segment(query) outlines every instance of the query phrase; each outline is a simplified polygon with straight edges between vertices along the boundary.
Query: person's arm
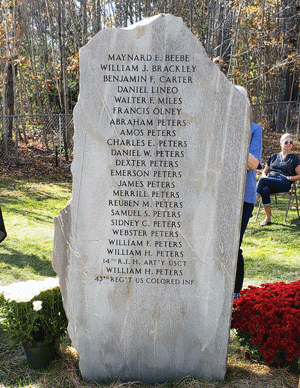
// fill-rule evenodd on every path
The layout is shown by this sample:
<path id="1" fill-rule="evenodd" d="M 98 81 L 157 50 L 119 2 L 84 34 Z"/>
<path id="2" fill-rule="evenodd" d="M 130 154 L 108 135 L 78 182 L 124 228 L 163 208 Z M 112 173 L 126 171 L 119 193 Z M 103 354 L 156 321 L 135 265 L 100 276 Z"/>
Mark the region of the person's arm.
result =
<path id="1" fill-rule="evenodd" d="M 259 159 L 255 157 L 255 156 L 250 153 L 249 152 L 247 167 L 247 169 L 251 171 L 255 171 L 257 168 L 259 164 Z"/>
<path id="2" fill-rule="evenodd" d="M 273 162 L 275 158 L 276 160 L 276 155 L 274 154 L 270 156 L 266 164 L 262 173 L 262 177 L 268 177 L 269 174 L 271 170 L 271 169 L 270 165 L 271 167 L 272 160 Z"/>
<path id="3" fill-rule="evenodd" d="M 270 168 L 268 164 L 267 163 L 262 173 L 262 177 L 267 177 L 270 170 Z"/>
<path id="4" fill-rule="evenodd" d="M 255 171 L 261 162 L 262 150 L 262 130 L 261 126 L 257 124 L 252 122 L 251 125 L 251 139 L 249 149 L 248 161 L 247 165 L 247 169 L 251 171 Z"/>
<path id="5" fill-rule="evenodd" d="M 300 180 L 300 165 L 298 165 L 295 169 L 295 171 L 297 175 L 293 176 L 290 176 L 286 178 L 293 182 L 296 181 Z"/>

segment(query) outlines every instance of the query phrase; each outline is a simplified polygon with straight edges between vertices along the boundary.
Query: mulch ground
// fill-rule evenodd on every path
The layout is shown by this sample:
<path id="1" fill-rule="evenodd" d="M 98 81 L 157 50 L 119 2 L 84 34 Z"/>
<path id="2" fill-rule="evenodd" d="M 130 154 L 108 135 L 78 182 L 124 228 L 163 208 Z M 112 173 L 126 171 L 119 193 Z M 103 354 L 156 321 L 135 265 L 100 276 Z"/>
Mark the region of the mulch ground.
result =
<path id="1" fill-rule="evenodd" d="M 1 178 L 33 179 L 39 178 L 46 179 L 71 181 L 71 170 L 70 170 L 72 159 L 71 155 L 68 161 L 63 157 L 62 159 L 58 158 L 53 152 L 44 150 L 37 147 L 28 147 L 25 145 L 21 145 L 18 149 L 19 158 L 18 162 L 12 153 L 12 155 L 9 162 L 0 157 L 0 174 Z"/>

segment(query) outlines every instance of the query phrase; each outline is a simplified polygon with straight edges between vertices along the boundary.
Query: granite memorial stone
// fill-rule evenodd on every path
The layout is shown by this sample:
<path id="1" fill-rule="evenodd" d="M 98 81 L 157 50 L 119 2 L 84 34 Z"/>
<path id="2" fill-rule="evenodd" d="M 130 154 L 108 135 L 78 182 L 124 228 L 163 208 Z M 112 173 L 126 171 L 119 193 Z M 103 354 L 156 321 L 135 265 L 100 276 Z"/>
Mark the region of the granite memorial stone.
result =
<path id="1" fill-rule="evenodd" d="M 162 382 L 189 375 L 197 378 L 223 380 L 226 370 L 228 343 L 247 158 L 250 135 L 249 104 L 207 56 L 201 44 L 178 17 L 161 14 L 123 29 L 106 29 L 97 34 L 80 52 L 80 95 L 74 113 L 74 160 L 72 164 L 73 186 L 72 200 L 55 219 L 53 266 L 59 277 L 72 343 L 79 353 L 81 373 L 85 379 L 108 381 L 119 378 L 125 381 Z"/>

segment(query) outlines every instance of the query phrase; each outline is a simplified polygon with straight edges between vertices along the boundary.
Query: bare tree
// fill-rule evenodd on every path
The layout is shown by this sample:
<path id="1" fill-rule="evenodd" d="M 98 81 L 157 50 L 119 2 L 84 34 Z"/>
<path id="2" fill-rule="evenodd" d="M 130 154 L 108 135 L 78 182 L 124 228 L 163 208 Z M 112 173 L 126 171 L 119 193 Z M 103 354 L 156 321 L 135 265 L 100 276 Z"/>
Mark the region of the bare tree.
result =
<path id="1" fill-rule="evenodd" d="M 299 0 L 241 0 L 237 1 L 219 0 L 85 0 L 58 0 L 54 2 L 47 0 L 2 0 L 2 13 L 0 17 L 5 28 L 5 40 L 0 36 L 0 48 L 3 60 L 0 65 L 3 71 L 3 113 L 13 113 L 16 106 L 23 104 L 22 110 L 62 112 L 69 112 L 76 102 L 78 91 L 78 50 L 101 29 L 109 27 L 125 27 L 146 17 L 161 13 L 169 13 L 183 18 L 184 22 L 201 42 L 208 54 L 234 83 L 238 83 L 247 87 L 253 104 L 281 101 L 277 122 L 275 119 L 273 129 L 283 131 L 288 120 L 288 110 L 285 111 L 286 102 L 299 100 L 299 82 L 300 62 L 299 58 L 300 22 L 300 9 Z M 18 32 L 22 22 L 24 33 Z M 22 66 L 21 71 L 17 71 L 16 65 Z"/>
<path id="2" fill-rule="evenodd" d="M 290 34 L 291 20 L 291 13 L 290 0 L 281 0 L 282 12 L 282 61 L 283 63 L 280 72 L 280 77 L 279 92 L 278 99 L 280 103 L 278 107 L 277 132 L 284 132 L 288 118 L 288 106 L 284 103 L 289 100 L 289 90 L 290 68 L 288 60 L 289 50 Z"/>

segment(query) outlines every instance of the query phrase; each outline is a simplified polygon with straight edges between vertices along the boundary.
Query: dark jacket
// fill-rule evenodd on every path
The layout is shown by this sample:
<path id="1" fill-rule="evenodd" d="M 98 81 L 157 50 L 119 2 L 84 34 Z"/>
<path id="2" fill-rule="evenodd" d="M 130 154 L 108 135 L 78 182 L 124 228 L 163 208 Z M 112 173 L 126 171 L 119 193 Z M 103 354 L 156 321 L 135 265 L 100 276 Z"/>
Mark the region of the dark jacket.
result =
<path id="1" fill-rule="evenodd" d="M 0 209 L 0 243 L 6 238 L 7 234 L 6 232 L 4 223 L 2 215 L 1 208 Z"/>

